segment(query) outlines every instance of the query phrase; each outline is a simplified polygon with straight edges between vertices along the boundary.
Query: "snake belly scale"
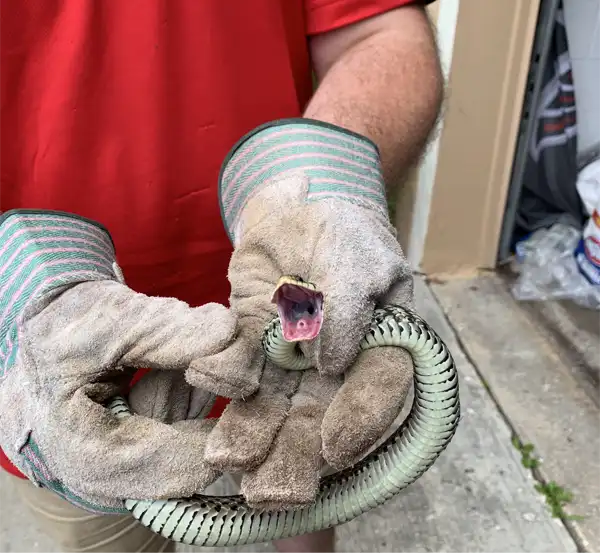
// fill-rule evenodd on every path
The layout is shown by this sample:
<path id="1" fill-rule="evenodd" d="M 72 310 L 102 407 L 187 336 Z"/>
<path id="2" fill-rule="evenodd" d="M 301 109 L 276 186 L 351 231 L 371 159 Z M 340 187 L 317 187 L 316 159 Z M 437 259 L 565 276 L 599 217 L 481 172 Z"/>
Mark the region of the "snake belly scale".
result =
<path id="1" fill-rule="evenodd" d="M 322 479 L 316 501 L 309 506 L 277 512 L 251 508 L 241 495 L 227 496 L 196 495 L 189 498 L 163 500 L 125 500 L 125 506 L 140 523 L 156 533 L 174 541 L 196 546 L 215 547 L 243 545 L 270 541 L 317 531 L 344 523 L 384 503 L 415 481 L 433 464 L 452 439 L 460 418 L 458 375 L 452 356 L 443 342 L 424 320 L 402 307 L 391 305 L 375 310 L 370 327 L 360 344 L 361 350 L 385 346 L 401 347 L 409 352 L 413 361 L 414 398 L 410 413 L 402 424 L 384 443 L 354 466 Z M 276 317 L 265 329 L 263 344 L 266 354 L 272 361 L 289 370 L 302 370 L 308 368 L 308 362 L 294 344 L 283 339 L 280 321 Z M 116 417 L 133 416 L 124 398 L 115 398 L 108 407 Z"/>

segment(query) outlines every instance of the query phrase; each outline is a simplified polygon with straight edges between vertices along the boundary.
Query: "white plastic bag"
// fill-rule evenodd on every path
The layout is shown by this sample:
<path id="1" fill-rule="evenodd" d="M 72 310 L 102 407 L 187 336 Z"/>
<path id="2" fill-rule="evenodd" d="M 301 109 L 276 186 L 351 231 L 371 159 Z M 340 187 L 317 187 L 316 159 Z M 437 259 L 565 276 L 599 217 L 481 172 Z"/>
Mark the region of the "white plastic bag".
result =
<path id="1" fill-rule="evenodd" d="M 541 229 L 532 234 L 529 238 L 517 245 L 517 261 L 520 274 L 512 290 L 514 297 L 521 301 L 570 300 L 583 307 L 600 310 L 600 285 L 595 285 L 582 274 L 576 252 L 581 244 L 582 237 L 579 231 L 573 227 L 558 223 L 547 229 Z"/>

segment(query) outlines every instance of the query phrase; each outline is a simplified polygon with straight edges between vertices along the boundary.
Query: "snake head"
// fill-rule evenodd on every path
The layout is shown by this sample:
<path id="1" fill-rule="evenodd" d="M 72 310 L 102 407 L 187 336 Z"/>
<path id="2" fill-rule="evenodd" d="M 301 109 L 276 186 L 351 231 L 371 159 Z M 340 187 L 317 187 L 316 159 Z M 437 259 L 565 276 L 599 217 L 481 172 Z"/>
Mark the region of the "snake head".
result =
<path id="1" fill-rule="evenodd" d="M 280 278 L 273 294 L 271 301 L 276 304 L 282 328 L 283 339 L 289 342 L 307 341 L 316 338 L 321 330 L 323 319 L 323 294 L 317 290 L 316 286 L 296 276 L 285 276 Z"/>

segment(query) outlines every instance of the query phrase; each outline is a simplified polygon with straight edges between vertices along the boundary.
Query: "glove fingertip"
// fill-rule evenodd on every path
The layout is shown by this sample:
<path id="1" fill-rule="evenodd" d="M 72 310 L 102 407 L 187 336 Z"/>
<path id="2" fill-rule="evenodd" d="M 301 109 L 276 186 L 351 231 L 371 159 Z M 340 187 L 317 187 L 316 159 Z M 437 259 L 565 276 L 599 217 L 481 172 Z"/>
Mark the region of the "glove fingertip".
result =
<path id="1" fill-rule="evenodd" d="M 202 314 L 205 320 L 203 325 L 202 332 L 203 336 L 199 338 L 211 345 L 207 349 L 210 354 L 215 354 L 223 350 L 234 341 L 237 330 L 237 318 L 233 312 L 222 305 L 214 303 L 205 305 L 198 309 L 203 309 Z"/>
<path id="2" fill-rule="evenodd" d="M 310 481 L 305 478 L 296 481 L 293 477 L 286 480 L 285 486 L 279 475 L 273 472 L 273 467 L 264 468 L 264 464 L 255 471 L 244 474 L 241 484 L 241 492 L 251 507 L 275 511 L 297 508 L 313 504 L 318 491 L 318 472 L 316 471 Z"/>
<path id="3" fill-rule="evenodd" d="M 258 390 L 264 361 L 264 355 L 261 351 L 251 347 L 244 341 L 240 340 L 218 354 L 192 361 L 186 373 L 186 380 L 193 386 L 204 389 L 220 396 L 235 399 L 241 399 L 249 397 Z"/>
<path id="4" fill-rule="evenodd" d="M 324 420 L 322 434 L 322 454 L 326 463 L 336 470 L 342 470 L 350 466 L 353 462 L 362 452 L 366 450 L 369 446 L 362 443 L 364 440 L 357 439 L 354 435 L 349 436 L 344 430 L 340 430 L 334 431 L 331 426 Z"/>

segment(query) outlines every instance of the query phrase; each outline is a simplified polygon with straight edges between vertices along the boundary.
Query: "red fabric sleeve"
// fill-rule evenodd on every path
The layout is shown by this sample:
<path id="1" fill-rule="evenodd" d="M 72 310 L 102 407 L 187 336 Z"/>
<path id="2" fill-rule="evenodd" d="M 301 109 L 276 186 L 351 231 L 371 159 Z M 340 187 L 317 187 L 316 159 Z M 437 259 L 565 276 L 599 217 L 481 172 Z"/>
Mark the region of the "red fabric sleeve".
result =
<path id="1" fill-rule="evenodd" d="M 0 467 L 9 473 L 13 475 L 21 478 L 26 479 L 25 475 L 22 474 L 12 463 L 0 448 Z"/>
<path id="2" fill-rule="evenodd" d="M 398 7 L 414 4 L 423 6 L 434 2 L 436 0 L 305 0 L 305 8 L 306 30 L 307 35 L 313 35 L 329 31 L 369 18 Z"/>

